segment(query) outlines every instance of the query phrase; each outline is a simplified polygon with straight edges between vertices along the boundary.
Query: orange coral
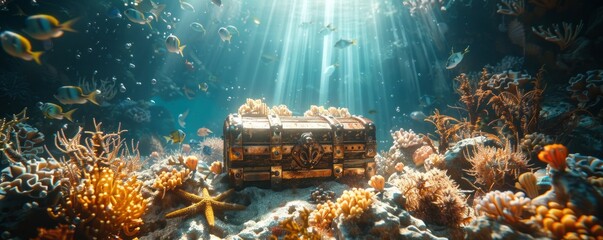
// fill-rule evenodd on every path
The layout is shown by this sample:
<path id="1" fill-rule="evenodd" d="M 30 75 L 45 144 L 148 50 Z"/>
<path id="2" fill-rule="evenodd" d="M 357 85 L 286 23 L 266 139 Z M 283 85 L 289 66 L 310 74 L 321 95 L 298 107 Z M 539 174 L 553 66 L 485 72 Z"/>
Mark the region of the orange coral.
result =
<path id="1" fill-rule="evenodd" d="M 560 171 L 564 171 L 566 167 L 566 158 L 568 155 L 568 150 L 564 145 L 560 144 L 545 145 L 543 152 L 542 150 L 538 155 L 538 158 L 542 161 L 547 163 L 554 169 Z"/>
<path id="2" fill-rule="evenodd" d="M 197 157 L 192 155 L 187 157 L 186 156 L 185 163 L 184 161 L 186 167 L 192 171 L 196 171 L 197 169 L 198 161 L 199 161 Z"/>
<path id="3" fill-rule="evenodd" d="M 218 161 L 214 161 L 211 165 L 210 168 L 210 172 L 212 172 L 214 174 L 218 175 L 222 173 L 222 166 L 223 168 L 222 162 Z"/>
<path id="4" fill-rule="evenodd" d="M 477 205 L 477 211 L 482 213 L 490 218 L 502 220 L 511 225 L 515 226 L 522 225 L 524 221 L 522 214 L 525 209 L 529 207 L 531 201 L 529 198 L 525 198 L 523 192 L 513 193 L 509 191 L 501 192 L 497 190 L 495 191 L 489 192 L 481 199 L 479 201 Z"/>
<path id="5" fill-rule="evenodd" d="M 382 192 L 384 189 L 385 184 L 385 180 L 383 176 L 379 175 L 374 175 L 376 176 L 372 176 L 368 183 L 372 187 L 376 190 L 380 192 Z"/>
<path id="6" fill-rule="evenodd" d="M 603 239 L 603 228 L 599 219 L 591 215 L 577 215 L 571 207 L 565 207 L 555 202 L 549 202 L 547 206 L 539 206 L 536 210 L 536 215 L 532 218 L 544 227 L 554 239 Z"/>
<path id="7" fill-rule="evenodd" d="M 420 166 L 424 164 L 425 160 L 432 154 L 434 153 L 433 148 L 429 147 L 431 146 L 424 145 L 417 149 L 413 154 L 413 162 L 414 162 L 416 166 Z"/>
<path id="8" fill-rule="evenodd" d="M 528 196 L 529 197 L 533 199 L 539 195 L 536 176 L 532 173 L 531 172 L 528 172 L 521 174 L 518 179 L 518 182 L 515 183 L 515 187 L 525 192 Z"/>
<path id="9" fill-rule="evenodd" d="M 59 224 L 58 228 L 52 229 L 38 228 L 38 236 L 33 240 L 70 240 L 74 239 L 74 235 L 75 231 L 74 230 L 71 226 L 63 224 Z"/>
<path id="10" fill-rule="evenodd" d="M 165 195 L 165 191 L 172 190 L 182 185 L 184 181 L 186 181 L 191 171 L 187 168 L 180 171 L 175 170 L 177 169 L 172 169 L 172 171 L 167 171 L 163 172 L 156 178 L 154 183 L 153 183 L 152 187 L 161 191 L 162 192 L 162 196 Z"/>
<path id="11" fill-rule="evenodd" d="M 364 189 L 352 188 L 354 189 L 344 191 L 341 197 L 337 199 L 335 203 L 328 201 L 324 204 L 319 204 L 315 210 L 309 215 L 309 224 L 320 229 L 329 229 L 331 224 L 334 219 L 341 215 L 346 219 L 352 219 L 360 217 L 364 212 L 370 208 L 373 202 L 372 198 L 374 194 Z"/>

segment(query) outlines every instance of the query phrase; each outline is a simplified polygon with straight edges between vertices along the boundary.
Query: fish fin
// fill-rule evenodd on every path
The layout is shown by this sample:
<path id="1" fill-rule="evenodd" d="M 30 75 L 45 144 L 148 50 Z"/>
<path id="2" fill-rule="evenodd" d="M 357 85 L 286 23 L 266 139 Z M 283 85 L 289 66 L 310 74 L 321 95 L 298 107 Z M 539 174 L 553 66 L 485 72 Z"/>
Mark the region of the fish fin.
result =
<path id="1" fill-rule="evenodd" d="M 452 46 L 451 49 L 450 55 L 454 54 L 454 51 Z"/>
<path id="2" fill-rule="evenodd" d="M 173 140 L 168 136 L 163 136 L 167 143 L 168 143 Z"/>
<path id="3" fill-rule="evenodd" d="M 61 24 L 60 27 L 61 30 L 73 32 L 78 32 L 72 28 L 72 25 L 79 20 L 79 18 L 75 18 L 70 20 L 69 20 Z"/>
<path id="4" fill-rule="evenodd" d="M 98 106 L 100 106 L 96 99 L 97 94 L 98 94 L 97 90 L 96 90 L 94 91 L 93 91 L 86 96 L 86 99 L 94 104 Z"/>
<path id="5" fill-rule="evenodd" d="M 44 53 L 41 51 L 37 51 L 39 52 L 31 52 L 31 55 L 33 59 L 36 63 L 40 65 L 42 64 L 40 58 L 40 56 Z"/>
<path id="6" fill-rule="evenodd" d="M 182 57 L 183 57 L 183 49 L 187 46 L 185 45 L 181 45 L 179 48 L 179 52 Z"/>
<path id="7" fill-rule="evenodd" d="M 63 113 L 63 117 L 67 119 L 72 122 L 73 122 L 73 119 L 72 114 L 78 109 L 73 109 L 67 112 Z"/>
<path id="8" fill-rule="evenodd" d="M 469 46 L 470 48 L 469 44 L 464 51 L 463 54 L 465 54 L 469 52 Z"/>
<path id="9" fill-rule="evenodd" d="M 351 39 L 351 44 L 354 45 L 358 44 L 357 43 L 357 40 L 353 39 L 352 41 Z"/>
<path id="10" fill-rule="evenodd" d="M 151 21 L 146 21 L 148 26 L 149 26 L 151 30 L 153 29 L 151 23 Z"/>

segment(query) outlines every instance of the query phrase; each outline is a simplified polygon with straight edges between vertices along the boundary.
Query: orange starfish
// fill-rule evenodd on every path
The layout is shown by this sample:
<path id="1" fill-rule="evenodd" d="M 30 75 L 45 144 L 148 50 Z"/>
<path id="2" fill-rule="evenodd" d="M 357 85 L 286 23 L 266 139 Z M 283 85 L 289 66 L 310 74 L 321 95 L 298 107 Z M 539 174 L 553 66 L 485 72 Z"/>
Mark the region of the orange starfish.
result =
<path id="1" fill-rule="evenodd" d="M 220 202 L 224 199 L 229 195 L 235 191 L 232 189 L 218 195 L 219 196 L 211 197 L 207 188 L 204 188 L 201 196 L 195 195 L 185 191 L 179 189 L 175 192 L 176 194 L 193 203 L 193 204 L 187 207 L 176 210 L 165 215 L 166 218 L 171 218 L 199 213 L 203 211 L 205 215 L 207 221 L 210 226 L 213 227 L 215 223 L 214 216 L 214 208 L 224 210 L 242 210 L 246 208 L 246 206 L 230 203 Z"/>

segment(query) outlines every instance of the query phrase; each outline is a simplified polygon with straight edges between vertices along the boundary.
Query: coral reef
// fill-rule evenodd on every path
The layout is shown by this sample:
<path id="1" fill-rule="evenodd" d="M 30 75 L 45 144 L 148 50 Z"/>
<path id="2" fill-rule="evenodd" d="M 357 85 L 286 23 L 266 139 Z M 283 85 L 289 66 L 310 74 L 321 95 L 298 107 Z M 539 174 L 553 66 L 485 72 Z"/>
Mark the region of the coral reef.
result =
<path id="1" fill-rule="evenodd" d="M 14 126 L 13 133 L 17 137 L 15 142 L 17 150 L 27 159 L 32 159 L 41 155 L 44 151 L 43 146 L 44 138 L 44 134 L 38 131 L 38 129 L 33 127 L 28 124 L 24 123 L 18 123 Z"/>
<path id="2" fill-rule="evenodd" d="M 376 176 L 372 176 L 370 180 L 368 182 L 369 186 L 370 186 L 376 190 L 376 191 L 381 192 L 384 190 L 385 184 L 385 180 L 383 176 L 379 175 L 374 175 Z"/>
<path id="3" fill-rule="evenodd" d="M 273 106 L 271 112 L 279 116 L 292 116 L 292 111 L 290 111 L 286 105 L 279 105 L 277 106 Z"/>
<path id="4" fill-rule="evenodd" d="M 431 155 L 434 154 L 434 151 L 432 147 L 430 146 L 425 146 L 427 145 L 423 146 L 422 146 L 416 150 L 415 151 L 413 154 L 413 162 L 414 162 L 416 166 L 420 166 L 424 164 L 425 160 Z"/>
<path id="5" fill-rule="evenodd" d="M 471 169 L 467 170 L 468 173 L 475 178 L 475 183 L 479 184 L 488 190 L 506 188 L 506 184 L 513 182 L 523 172 L 528 171 L 528 162 L 525 156 L 522 152 L 514 151 L 510 143 L 508 141 L 504 147 L 505 148 L 492 147 L 481 145 L 477 145 L 472 151 L 470 156 L 465 156 L 471 165 Z"/>
<path id="6" fill-rule="evenodd" d="M 332 191 L 326 190 L 323 188 L 321 188 L 320 187 L 315 189 L 315 190 L 311 192 L 309 201 L 316 204 L 320 204 L 324 203 L 328 201 L 335 201 L 335 193 Z"/>
<path id="7" fill-rule="evenodd" d="M 426 170 L 429 170 L 435 168 L 443 170 L 446 169 L 446 163 L 445 156 L 441 154 L 434 154 L 436 153 L 429 155 L 430 156 L 426 159 L 425 160 L 424 166 Z"/>
<path id="8" fill-rule="evenodd" d="M 532 173 L 531 172 L 528 172 L 521 174 L 518 179 L 518 182 L 515 183 L 515 187 L 523 191 L 527 194 L 529 198 L 533 199 L 539 195 L 536 176 Z"/>
<path id="9" fill-rule="evenodd" d="M 100 130 L 102 124 L 95 124 L 95 131 L 87 132 L 90 136 L 81 143 L 82 128 L 70 139 L 61 131 L 55 139 L 56 147 L 68 156 L 62 164 L 69 179 L 68 187 L 64 193 L 63 197 L 57 206 L 47 208 L 48 212 L 53 218 L 62 220 L 75 225 L 75 233 L 77 238 L 83 238 L 104 239 L 122 236 L 130 237 L 136 235 L 143 224 L 141 217 L 146 211 L 149 201 L 141 195 L 142 181 L 137 180 L 135 172 L 140 166 L 140 158 L 135 146 L 128 147 L 120 136 L 125 131 L 119 130 L 114 133 L 106 134 Z"/>
<path id="10" fill-rule="evenodd" d="M 438 169 L 432 169 L 424 173 L 413 170 L 410 168 L 405 168 L 405 174 L 400 174 L 396 177 L 390 178 L 389 182 L 398 187 L 406 199 L 405 208 L 419 218 L 431 223 L 443 226 L 454 227 L 458 227 L 466 223 L 469 218 L 469 210 L 464 196 L 460 191 L 457 184 L 443 171 Z"/>
<path id="11" fill-rule="evenodd" d="M 59 224 L 58 228 L 52 229 L 38 228 L 38 236 L 33 240 L 70 240 L 74 239 L 74 236 L 75 232 L 71 225 Z"/>
<path id="12" fill-rule="evenodd" d="M 538 154 L 538 158 L 542 161 L 547 163 L 552 168 L 558 171 L 565 171 L 566 165 L 566 158 L 568 155 L 568 151 L 566 147 L 560 144 L 553 144 L 549 145 L 546 145 L 542 151 Z"/>
<path id="13" fill-rule="evenodd" d="M 555 202 L 549 202 L 547 206 L 538 206 L 536 210 L 536 214 L 533 218 L 548 234 L 551 237 L 555 239 L 598 239 L 603 238 L 603 222 L 595 216 L 589 215 L 578 215 L 571 207 L 569 208 Z"/>
<path id="14" fill-rule="evenodd" d="M 326 109 L 322 106 L 311 105 L 311 108 L 304 113 L 304 116 L 308 117 L 311 116 L 319 116 L 326 115 L 336 117 L 351 117 L 351 115 L 348 110 L 347 108 L 340 108 L 330 107 Z"/>
<path id="15" fill-rule="evenodd" d="M 571 98 L 578 102 L 578 108 L 588 108 L 593 107 L 598 104 L 601 99 L 603 99 L 603 70 L 591 70 L 583 74 L 579 74 L 569 79 L 569 85 L 566 89 L 571 92 Z"/>
<path id="16" fill-rule="evenodd" d="M 497 63 L 493 66 L 489 65 L 484 66 L 487 70 L 489 72 L 501 73 L 505 71 L 519 71 L 523 65 L 525 61 L 523 57 L 513 56 L 505 56 Z M 477 76 L 476 79 L 479 79 L 479 76 Z"/>
<path id="17" fill-rule="evenodd" d="M 299 221 L 293 216 L 286 219 L 280 222 L 278 227 L 273 228 L 273 234 L 270 239 L 278 239 L 278 236 L 285 234 L 283 239 L 292 240 L 297 239 L 314 240 L 318 240 L 322 239 L 320 234 L 316 232 L 307 230 L 310 228 L 309 221 L 309 216 L 311 211 L 306 208 L 302 208 L 304 209 L 298 211 Z"/>
<path id="18" fill-rule="evenodd" d="M 387 178 L 388 177 L 396 171 L 395 167 L 397 163 L 400 163 L 401 159 L 400 160 L 401 155 L 396 153 L 395 151 L 390 153 L 389 151 L 382 151 L 375 156 L 375 160 L 377 168 L 377 172 L 376 173 L 383 176 Z"/>
<path id="19" fill-rule="evenodd" d="M 60 163 L 53 159 L 35 158 L 37 159 L 28 160 L 24 162 L 14 162 L 9 166 L 2 170 L 2 180 L 0 183 L 0 190 L 7 196 L 12 194 L 23 195 L 33 198 L 45 198 L 51 192 L 55 191 L 67 180 L 63 178 L 63 170 L 61 167 Z"/>
<path id="20" fill-rule="evenodd" d="M 529 156 L 536 156 L 539 152 L 543 150 L 545 145 L 553 143 L 553 139 L 549 136 L 542 133 L 534 132 L 535 133 L 528 134 L 524 136 L 519 145 L 520 145 L 520 149 Z"/>
<path id="21" fill-rule="evenodd" d="M 544 29 L 544 26 L 532 27 L 532 31 L 537 35 L 547 41 L 552 42 L 558 45 L 562 51 L 573 43 L 580 32 L 583 26 L 583 22 L 582 21 L 574 28 L 573 24 L 564 22 L 562 23 L 563 29 L 563 33 L 557 24 L 553 24 L 553 32 L 550 28 Z"/>

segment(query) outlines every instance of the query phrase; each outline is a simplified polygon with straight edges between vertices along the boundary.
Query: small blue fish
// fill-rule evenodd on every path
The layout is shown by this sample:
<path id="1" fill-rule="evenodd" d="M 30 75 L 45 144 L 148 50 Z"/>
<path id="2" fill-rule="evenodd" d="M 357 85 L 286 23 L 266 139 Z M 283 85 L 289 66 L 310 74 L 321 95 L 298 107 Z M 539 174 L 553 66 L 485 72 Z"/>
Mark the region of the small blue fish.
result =
<path id="1" fill-rule="evenodd" d="M 29 61 L 34 60 L 36 63 L 41 64 L 40 57 L 43 52 L 39 51 L 34 52 L 31 45 L 30 41 L 26 38 L 19 34 L 9 31 L 5 31 L 0 34 L 0 40 L 3 50 L 12 56 L 20 58 L 24 60 Z"/>
<path id="2" fill-rule="evenodd" d="M 210 156 L 211 155 L 213 151 L 212 148 L 206 145 L 204 146 L 203 146 L 202 150 L 203 154 Z"/>
<path id="3" fill-rule="evenodd" d="M 146 16 L 141 12 L 137 10 L 132 8 L 129 8 L 125 10 L 124 15 L 132 22 L 137 23 L 143 25 L 147 23 L 152 30 L 151 22 L 152 18 Z"/>
<path id="4" fill-rule="evenodd" d="M 173 144 L 178 143 L 182 143 L 184 140 L 186 136 L 186 135 L 181 129 L 171 132 L 169 136 L 164 136 L 165 139 L 169 144 L 170 140 Z"/>
<path id="5" fill-rule="evenodd" d="M 447 60 L 446 65 L 446 69 L 451 69 L 455 67 L 463 60 L 464 54 L 468 53 L 469 51 L 469 46 L 467 46 L 467 48 L 462 52 L 454 52 L 452 48 L 451 50 L 451 54 Z"/>
<path id="6" fill-rule="evenodd" d="M 122 15 L 118 8 L 112 7 L 106 14 L 106 16 L 110 19 L 117 19 L 122 18 Z"/>

